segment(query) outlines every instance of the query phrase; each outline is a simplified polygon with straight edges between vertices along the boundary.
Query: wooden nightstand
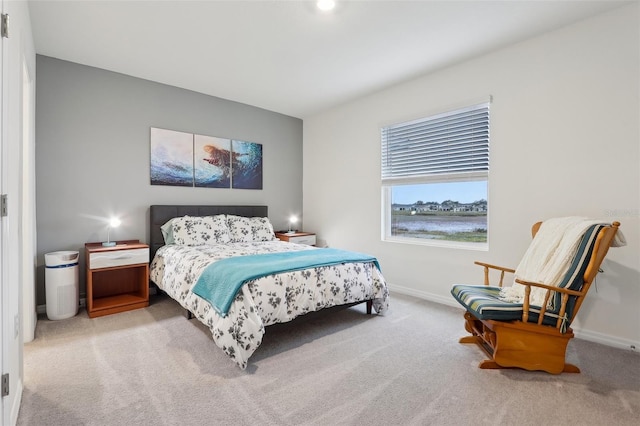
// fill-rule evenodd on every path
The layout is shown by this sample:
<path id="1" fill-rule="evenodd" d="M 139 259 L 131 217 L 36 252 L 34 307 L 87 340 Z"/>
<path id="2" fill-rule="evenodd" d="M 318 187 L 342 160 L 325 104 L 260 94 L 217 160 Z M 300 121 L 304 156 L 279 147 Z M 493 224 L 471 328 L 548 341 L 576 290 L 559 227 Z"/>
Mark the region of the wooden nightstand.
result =
<path id="1" fill-rule="evenodd" d="M 300 244 L 310 245 L 315 246 L 316 242 L 316 233 L 294 232 L 296 233 L 276 233 L 275 236 L 279 239 L 283 241 Z"/>
<path id="2" fill-rule="evenodd" d="M 90 318 L 131 310 L 148 306 L 149 302 L 149 248 L 147 244 L 142 244 L 137 240 L 130 240 L 126 241 L 120 241 L 113 247 L 103 247 L 101 243 L 85 243 L 86 263 L 87 311 Z"/>

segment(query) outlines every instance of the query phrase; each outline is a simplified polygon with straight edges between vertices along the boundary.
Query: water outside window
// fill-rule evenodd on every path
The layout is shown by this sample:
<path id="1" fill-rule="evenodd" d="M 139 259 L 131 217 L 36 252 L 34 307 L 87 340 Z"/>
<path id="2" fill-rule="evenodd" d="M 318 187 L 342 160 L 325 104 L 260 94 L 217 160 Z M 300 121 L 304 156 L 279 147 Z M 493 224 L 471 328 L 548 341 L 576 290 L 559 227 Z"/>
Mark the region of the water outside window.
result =
<path id="1" fill-rule="evenodd" d="M 410 185 L 396 185 L 391 188 L 391 236 L 395 237 L 481 243 L 487 243 L 487 180 L 481 181 L 433 183 Z"/>

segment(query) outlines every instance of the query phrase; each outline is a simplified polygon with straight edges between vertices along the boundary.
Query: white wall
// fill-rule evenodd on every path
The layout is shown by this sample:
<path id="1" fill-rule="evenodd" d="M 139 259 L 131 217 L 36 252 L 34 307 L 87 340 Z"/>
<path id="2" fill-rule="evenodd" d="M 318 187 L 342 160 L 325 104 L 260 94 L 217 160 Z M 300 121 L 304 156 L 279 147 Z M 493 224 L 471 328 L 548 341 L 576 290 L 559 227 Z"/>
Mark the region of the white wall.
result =
<path id="1" fill-rule="evenodd" d="M 558 216 L 577 215 L 620 221 L 629 246 L 610 250 L 600 274 L 573 327 L 581 337 L 625 347 L 640 344 L 640 274 L 639 75 L 639 9 L 636 3 L 388 89 L 304 120 L 304 230 L 314 231 L 331 246 L 370 252 L 379 257 L 384 275 L 393 289 L 449 304 L 455 304 L 449 292 L 453 283 L 481 283 L 483 271 L 472 263 L 474 259 L 515 268 L 530 241 L 530 226 L 536 221 Z M 380 126 L 437 113 L 484 99 L 492 94 L 489 199 L 489 248 L 487 252 L 381 242 Z"/>

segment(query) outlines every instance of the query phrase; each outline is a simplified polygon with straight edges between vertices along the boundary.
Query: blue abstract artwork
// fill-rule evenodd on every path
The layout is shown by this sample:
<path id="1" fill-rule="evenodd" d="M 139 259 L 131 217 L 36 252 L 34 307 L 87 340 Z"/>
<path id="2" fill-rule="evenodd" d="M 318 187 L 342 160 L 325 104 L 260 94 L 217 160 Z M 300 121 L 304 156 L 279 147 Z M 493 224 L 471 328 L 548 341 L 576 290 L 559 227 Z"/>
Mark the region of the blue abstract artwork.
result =
<path id="1" fill-rule="evenodd" d="M 243 141 L 232 140 L 232 188 L 241 189 L 262 189 L 262 145 L 255 143 Z"/>
<path id="2" fill-rule="evenodd" d="M 200 135 L 195 135 L 194 142 L 194 186 L 198 187 L 221 188 L 229 188 L 231 180 L 231 140 L 227 139 Z"/>
<path id="3" fill-rule="evenodd" d="M 151 128 L 151 155 L 150 168 L 151 184 L 156 185 L 219 188 L 250 189 L 262 189 L 262 145 L 257 143 L 214 137 L 156 128 Z"/>
<path id="4" fill-rule="evenodd" d="M 151 155 L 150 172 L 152 185 L 185 186 L 193 186 L 194 173 L 193 160 L 193 134 L 163 129 L 151 128 Z"/>

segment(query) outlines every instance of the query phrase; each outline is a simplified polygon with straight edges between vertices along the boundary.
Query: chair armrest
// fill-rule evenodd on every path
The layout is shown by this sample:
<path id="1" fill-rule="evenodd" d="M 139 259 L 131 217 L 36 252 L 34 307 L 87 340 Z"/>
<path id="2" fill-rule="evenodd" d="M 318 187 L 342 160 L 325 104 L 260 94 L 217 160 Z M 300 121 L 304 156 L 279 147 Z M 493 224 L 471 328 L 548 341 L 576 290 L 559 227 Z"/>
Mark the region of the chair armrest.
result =
<path id="1" fill-rule="evenodd" d="M 526 281 L 516 278 L 515 281 L 520 284 L 528 286 L 532 286 L 546 289 L 549 291 L 557 292 L 569 295 L 582 296 L 583 292 L 567 289 L 561 287 L 551 286 L 545 284 L 533 282 Z"/>
<path id="2" fill-rule="evenodd" d="M 505 272 L 512 273 L 516 271 L 513 269 L 494 265 L 482 262 L 476 261 L 473 263 L 484 267 L 484 285 L 489 285 L 489 269 L 493 269 L 501 271 L 499 285 L 497 286 L 502 287 Z"/>
<path id="3" fill-rule="evenodd" d="M 546 292 L 543 304 L 541 307 L 538 324 L 542 324 L 542 321 L 547 308 L 548 301 L 552 292 L 557 292 L 562 294 L 561 299 L 561 304 L 556 324 L 556 328 L 560 330 L 565 319 L 566 308 L 570 295 L 581 297 L 584 296 L 585 292 L 577 291 L 554 286 L 550 286 L 545 284 L 527 281 L 516 278 L 514 282 L 525 285 L 525 296 L 523 302 L 523 314 L 522 321 L 527 323 L 530 309 L 530 296 L 531 286 L 546 289 Z"/>

